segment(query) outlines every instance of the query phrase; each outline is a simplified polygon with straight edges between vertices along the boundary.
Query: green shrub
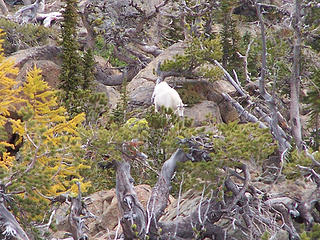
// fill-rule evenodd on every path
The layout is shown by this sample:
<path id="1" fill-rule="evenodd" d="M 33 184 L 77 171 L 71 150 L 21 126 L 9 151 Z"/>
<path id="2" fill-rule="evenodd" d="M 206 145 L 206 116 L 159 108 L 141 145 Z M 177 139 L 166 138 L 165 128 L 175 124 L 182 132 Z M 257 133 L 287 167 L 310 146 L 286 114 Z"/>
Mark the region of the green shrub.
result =
<path id="1" fill-rule="evenodd" d="M 217 138 L 211 133 L 207 133 L 206 137 L 212 144 L 210 156 L 212 161 L 190 162 L 179 164 L 179 169 L 177 172 L 177 177 L 180 181 L 184 178 L 183 190 L 194 188 L 194 182 L 198 182 L 197 189 L 202 190 L 204 184 L 211 186 L 207 190 L 219 188 L 225 179 L 226 173 L 222 169 L 226 167 L 236 167 L 243 163 L 250 165 L 261 165 L 263 160 L 273 153 L 277 147 L 268 129 L 260 129 L 257 124 L 250 123 L 246 124 L 240 124 L 236 122 L 232 122 L 227 124 L 219 124 L 218 129 L 221 136 Z"/>
<path id="2" fill-rule="evenodd" d="M 202 36 L 200 37 L 195 37 L 190 40 L 186 49 L 185 50 L 184 54 L 174 56 L 173 60 L 165 60 L 161 66 L 161 71 L 172 71 L 181 73 L 182 76 L 187 75 L 187 77 L 209 77 L 213 80 L 217 79 L 224 74 L 214 66 L 206 67 L 204 66 L 211 63 L 215 60 L 220 60 L 222 57 L 222 50 L 221 41 L 219 36 L 214 36 L 206 37 Z"/>
<path id="3" fill-rule="evenodd" d="M 57 34 L 53 29 L 49 28 L 45 28 L 45 27 L 32 24 L 25 24 L 21 25 L 19 24 L 3 18 L 0 18 L 0 25 L 3 30 L 6 34 L 5 39 L 3 46 L 5 50 L 5 54 L 8 55 L 19 50 L 26 49 L 32 47 L 44 45 L 48 43 L 49 39 L 54 39 Z"/>
<path id="4" fill-rule="evenodd" d="M 120 60 L 113 56 L 114 46 L 105 42 L 103 36 L 99 35 L 96 37 L 96 41 L 95 54 L 101 56 L 110 62 L 111 65 L 117 67 L 123 67 L 127 65 L 126 63 Z"/>

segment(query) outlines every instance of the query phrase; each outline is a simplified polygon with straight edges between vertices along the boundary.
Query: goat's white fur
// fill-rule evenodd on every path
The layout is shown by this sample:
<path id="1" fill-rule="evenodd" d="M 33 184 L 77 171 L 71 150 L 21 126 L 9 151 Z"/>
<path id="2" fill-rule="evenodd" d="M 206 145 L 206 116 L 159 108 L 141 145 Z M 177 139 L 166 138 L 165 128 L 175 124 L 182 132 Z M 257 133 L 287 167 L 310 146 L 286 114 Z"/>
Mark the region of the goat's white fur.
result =
<path id="1" fill-rule="evenodd" d="M 155 110 L 157 113 L 160 109 L 162 105 L 163 106 L 168 109 L 169 107 L 173 110 L 175 114 L 177 114 L 181 117 L 183 117 L 184 111 L 184 106 L 182 101 L 177 91 L 169 86 L 166 82 L 162 82 L 158 83 L 158 81 L 155 87 L 152 95 L 152 99 L 154 102 L 155 106 Z"/>

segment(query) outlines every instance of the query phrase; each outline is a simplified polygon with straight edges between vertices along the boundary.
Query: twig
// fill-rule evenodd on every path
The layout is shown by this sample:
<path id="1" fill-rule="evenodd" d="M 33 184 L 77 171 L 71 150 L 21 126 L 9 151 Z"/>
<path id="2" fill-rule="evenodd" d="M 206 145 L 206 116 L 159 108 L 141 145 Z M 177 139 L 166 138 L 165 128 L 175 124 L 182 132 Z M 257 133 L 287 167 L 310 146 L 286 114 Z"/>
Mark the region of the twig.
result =
<path id="1" fill-rule="evenodd" d="M 320 186 L 320 175 L 314 171 L 314 169 L 307 167 L 299 165 L 296 166 L 301 169 L 310 173 L 310 175 L 311 173 L 313 177 L 318 186 Z"/>
<path id="2" fill-rule="evenodd" d="M 281 175 L 284 164 L 284 159 L 286 154 L 288 150 L 289 149 L 284 149 L 286 150 L 281 153 L 280 162 L 280 168 L 276 178 L 273 184 L 273 185 L 276 184 L 279 179 L 279 178 Z"/>
<path id="3" fill-rule="evenodd" d="M 46 228 L 44 229 L 48 230 L 52 222 L 53 218 L 54 214 L 55 216 L 56 210 L 53 210 L 50 216 L 49 220 L 47 224 L 39 225 L 38 225 L 35 227 L 39 229 L 42 228 Z"/>
<path id="4" fill-rule="evenodd" d="M 247 95 L 243 90 L 234 80 L 231 76 L 221 64 L 216 60 L 214 60 L 214 62 L 224 73 L 228 80 L 235 88 L 240 94 L 242 96 L 247 96 Z"/>
<path id="5" fill-rule="evenodd" d="M 200 202 L 198 206 L 198 218 L 199 222 L 202 226 L 203 228 L 204 223 L 201 218 L 201 206 L 203 201 L 205 189 L 206 187 L 204 184 L 203 189 L 201 195 Z"/>
<path id="6" fill-rule="evenodd" d="M 249 82 L 251 81 L 250 78 L 248 70 L 248 58 L 251 46 L 254 41 L 254 39 L 252 39 L 248 45 L 246 52 L 244 56 L 242 55 L 238 52 L 237 53 L 240 58 L 243 58 L 244 64 L 244 69 L 246 77 L 246 81 Z"/>
<path id="7" fill-rule="evenodd" d="M 118 219 L 118 224 L 116 230 L 115 236 L 114 240 L 116 240 L 117 239 L 120 228 L 121 224 L 120 223 L 120 219 Z"/>

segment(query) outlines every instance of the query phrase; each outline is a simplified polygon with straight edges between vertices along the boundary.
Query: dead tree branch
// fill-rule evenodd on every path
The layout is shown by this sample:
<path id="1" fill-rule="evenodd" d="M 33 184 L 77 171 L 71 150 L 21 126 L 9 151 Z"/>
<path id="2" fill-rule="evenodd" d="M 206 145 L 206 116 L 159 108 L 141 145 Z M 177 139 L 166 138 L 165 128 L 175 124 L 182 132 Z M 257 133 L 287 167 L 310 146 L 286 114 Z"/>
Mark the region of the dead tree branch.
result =
<path id="1" fill-rule="evenodd" d="M 116 192 L 118 201 L 118 205 L 121 217 L 121 225 L 126 239 L 144 238 L 146 230 L 146 217 L 145 212 L 138 198 L 134 189 L 133 180 L 130 174 L 130 164 L 124 160 L 120 162 L 116 162 Z"/>
<path id="2" fill-rule="evenodd" d="M 162 216 L 167 205 L 169 196 L 171 179 L 174 173 L 177 163 L 188 160 L 186 154 L 179 148 L 164 164 L 157 182 L 152 192 L 146 211 L 142 207 L 136 195 L 133 184 L 133 180 L 130 174 L 130 166 L 128 162 L 128 155 L 124 156 L 125 161 L 116 162 L 117 175 L 116 180 L 116 186 L 117 196 L 119 203 L 119 207 L 121 214 L 121 222 L 125 239 L 144 238 L 147 234 L 150 239 L 191 239 L 196 236 L 195 229 L 199 232 L 199 239 L 213 236 L 217 239 L 231 239 L 221 227 L 214 224 L 220 219 L 223 213 L 218 210 L 222 208 L 221 202 L 215 202 L 213 198 L 201 201 L 199 209 L 195 210 L 191 215 L 173 222 L 159 222 L 160 217 Z"/>
<path id="3" fill-rule="evenodd" d="M 275 138 L 279 143 L 279 147 L 284 150 L 291 147 L 287 139 L 287 135 L 279 125 L 278 122 L 278 118 L 285 120 L 275 106 L 275 102 L 271 96 L 267 94 L 264 87 L 261 89 L 265 94 L 270 101 L 269 107 L 270 105 L 270 113 L 265 111 L 250 99 L 250 97 L 223 67 L 218 61 L 214 60 L 214 63 L 221 69 L 222 69 L 227 79 L 235 88 L 240 95 L 245 98 L 246 101 L 252 106 L 254 106 L 254 109 L 259 118 L 267 122 Z M 227 94 L 222 94 L 225 99 L 229 102 L 236 108 L 240 115 L 246 119 L 251 122 L 258 122 L 260 127 L 265 128 L 267 126 L 263 123 L 254 115 L 245 110 L 237 101 L 233 99 Z M 260 84 L 261 86 L 264 82 Z"/>
<path id="4" fill-rule="evenodd" d="M 2 12 L 5 16 L 8 15 L 9 12 L 7 7 L 4 1 L 5 0 L 0 0 L 0 8 Z"/>
<path id="5" fill-rule="evenodd" d="M 5 189 L 3 184 L 0 187 L 0 230 L 4 232 L 0 233 L 7 238 L 14 237 L 20 240 L 29 240 L 29 238 L 22 228 L 13 215 L 7 208 L 5 205 L 5 203 L 7 196 L 5 193 Z"/>
<path id="6" fill-rule="evenodd" d="M 16 12 L 14 16 L 17 21 L 22 23 L 33 22 L 36 20 L 37 13 L 39 12 L 43 12 L 45 3 L 44 0 L 36 0 L 34 3 L 23 7 Z"/>
<path id="7" fill-rule="evenodd" d="M 79 182 L 75 182 L 78 186 L 78 196 L 74 198 L 71 198 L 71 204 L 70 213 L 68 219 L 68 220 L 70 227 L 70 231 L 72 235 L 73 239 L 82 240 L 88 240 L 88 236 L 84 233 L 85 227 L 84 223 L 84 219 L 88 218 L 89 217 L 93 217 L 92 215 L 87 212 L 83 203 L 82 202 L 82 195 Z"/>
<path id="8" fill-rule="evenodd" d="M 301 22 L 301 0 L 295 0 L 295 10 L 293 22 L 292 24 L 294 32 L 293 58 L 293 63 L 292 76 L 290 82 L 290 120 L 292 132 L 293 137 L 297 146 L 299 150 L 302 150 L 302 136 L 301 123 L 299 110 L 300 104 L 299 105 L 300 82 L 300 75 L 301 41 L 301 32 L 300 28 Z"/>
<path id="9" fill-rule="evenodd" d="M 259 18 L 261 34 L 262 48 L 262 66 L 259 81 L 259 87 L 260 95 L 263 97 L 267 104 L 270 110 L 271 115 L 270 128 L 273 134 L 278 141 L 279 143 L 279 148 L 280 152 L 284 152 L 286 149 L 291 147 L 289 143 L 283 135 L 283 131 L 279 126 L 278 114 L 279 115 L 274 97 L 267 92 L 265 88 L 265 78 L 267 70 L 266 55 L 267 55 L 266 40 L 266 36 L 265 32 L 264 23 L 261 12 L 261 5 L 258 3 L 256 3 L 256 7 L 258 18 Z"/>

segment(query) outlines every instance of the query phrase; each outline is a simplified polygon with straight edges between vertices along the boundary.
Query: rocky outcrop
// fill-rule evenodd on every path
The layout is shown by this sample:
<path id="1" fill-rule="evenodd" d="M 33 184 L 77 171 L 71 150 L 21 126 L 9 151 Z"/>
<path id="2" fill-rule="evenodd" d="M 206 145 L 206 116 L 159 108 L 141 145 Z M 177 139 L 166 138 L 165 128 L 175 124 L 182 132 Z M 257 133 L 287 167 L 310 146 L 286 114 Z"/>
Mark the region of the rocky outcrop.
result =
<path id="1" fill-rule="evenodd" d="M 17 52 L 10 56 L 11 59 L 15 61 L 15 66 L 20 68 L 19 73 L 16 78 L 19 83 L 24 82 L 28 71 L 32 69 L 35 66 L 42 70 L 42 76 L 45 82 L 47 82 L 50 87 L 57 89 L 59 84 L 59 77 L 61 69 L 61 47 L 50 45 L 45 46 L 37 47 L 21 50 Z M 115 88 L 110 86 L 106 86 L 98 82 L 97 83 L 96 90 L 99 92 L 104 92 L 107 96 L 109 101 L 110 107 L 114 108 L 121 94 Z M 119 71 L 112 69 L 109 63 L 101 57 L 95 57 L 96 65 L 96 69 L 108 69 L 108 75 L 119 74 Z"/>
<path id="2" fill-rule="evenodd" d="M 190 118 L 194 119 L 194 125 L 197 126 L 206 125 L 206 121 L 208 121 L 208 117 L 213 116 L 215 122 L 219 123 L 223 122 L 221 116 L 218 104 L 212 101 L 208 101 L 206 100 L 202 102 L 191 107 L 189 107 L 185 108 L 184 115 L 189 117 Z"/>
<path id="3" fill-rule="evenodd" d="M 118 90 L 115 87 L 111 86 L 107 86 L 98 82 L 97 82 L 96 86 L 96 90 L 97 92 L 101 92 L 105 93 L 108 99 L 108 103 L 111 108 L 115 108 L 120 98 L 120 94 Z"/>
<path id="4" fill-rule="evenodd" d="M 115 235 L 123 232 L 119 223 L 119 215 L 118 204 L 115 188 L 110 190 L 103 190 L 95 193 L 85 198 L 85 202 L 90 212 L 94 214 L 96 218 L 89 218 L 85 220 L 88 230 L 89 239 L 101 240 L 110 239 L 115 239 Z M 277 185 L 272 183 L 268 184 L 264 183 L 259 180 L 261 176 L 257 175 L 252 180 L 252 186 L 256 189 L 268 189 L 268 196 L 279 196 L 268 201 L 280 201 L 280 203 L 289 205 L 293 203 L 292 199 L 296 199 L 300 202 L 307 202 L 312 196 L 317 188 L 316 184 L 312 184 L 298 180 L 294 182 L 279 182 Z M 160 219 L 161 222 L 172 222 L 188 216 L 199 208 L 200 202 L 204 203 L 204 199 L 201 192 L 193 189 L 188 189 L 178 198 L 169 197 L 168 205 Z M 64 234 L 68 231 L 67 217 L 69 205 L 64 203 L 56 212 L 56 227 L 57 231 L 48 239 L 63 239 Z M 147 205 L 152 191 L 150 185 L 136 185 L 135 189 L 138 198 L 145 209 Z M 244 233 L 237 228 L 229 231 L 228 234 L 235 237 L 240 240 L 245 240 L 249 238 Z M 276 239 L 283 240 L 289 239 L 287 231 L 278 228 L 275 232 Z M 229 219 L 222 219 L 215 223 L 219 226 L 230 225 Z"/>
<path id="5" fill-rule="evenodd" d="M 50 60 L 59 65 L 61 64 L 61 60 L 59 57 L 62 51 L 61 47 L 53 45 L 44 45 L 46 46 L 35 47 L 22 50 L 16 52 L 10 56 L 11 59 L 15 61 L 15 66 L 21 68 L 24 64 L 30 60 Z"/>
<path id="6" fill-rule="evenodd" d="M 217 123 L 225 122 L 226 123 L 234 121 L 239 120 L 239 115 L 236 109 L 228 102 L 223 98 L 222 93 L 227 93 L 231 95 L 235 95 L 235 88 L 228 82 L 224 80 L 220 80 L 213 82 L 208 81 L 204 80 L 194 80 L 190 81 L 186 81 L 178 82 L 183 88 L 191 89 L 193 93 L 191 95 L 194 95 L 206 102 L 207 104 L 199 103 L 192 105 L 192 109 L 188 110 L 188 106 L 186 109 L 186 116 L 194 119 L 196 124 L 197 125 L 206 119 L 205 115 L 209 115 L 214 118 Z M 210 103 L 212 109 L 206 109 L 208 104 Z M 187 90 L 187 98 L 190 96 L 190 94 Z M 184 102 L 188 104 L 187 99 Z"/>
<path id="7" fill-rule="evenodd" d="M 191 85 L 190 88 L 205 102 L 192 105 L 192 108 L 185 107 L 185 116 L 195 119 L 195 125 L 198 125 L 206 119 L 206 115 L 211 115 L 218 122 L 228 122 L 238 120 L 238 113 L 231 104 L 225 101 L 221 94 L 224 93 L 233 94 L 235 91 L 234 87 L 228 82 L 224 80 L 220 80 L 212 83 L 212 82 L 201 80 L 197 80 L 187 81 L 183 78 L 168 78 L 164 79 L 172 86 L 177 84 L 183 88 L 187 85 Z M 146 108 L 152 105 L 151 98 L 155 84 L 156 79 L 155 70 L 159 62 L 163 62 L 166 60 L 172 59 L 176 54 L 183 54 L 186 47 L 185 42 L 178 42 L 170 47 L 152 61 L 133 78 L 131 82 L 127 85 L 127 89 L 129 98 L 129 103 L 132 108 L 142 107 Z"/>
<path id="8" fill-rule="evenodd" d="M 59 78 L 61 67 L 52 61 L 50 60 L 28 60 L 23 66 L 20 70 L 18 75 L 16 79 L 17 79 L 18 82 L 24 82 L 28 71 L 32 70 L 35 66 L 43 71 L 42 72 L 42 76 L 44 81 L 47 82 L 50 87 L 55 88 L 59 85 Z"/>
<path id="9" fill-rule="evenodd" d="M 95 34 L 103 34 L 107 38 L 113 39 L 116 37 L 121 38 L 123 34 L 126 34 L 126 32 L 136 28 L 140 20 L 137 16 L 140 13 L 134 7 L 130 5 L 131 1 L 127 0 L 86 0 L 81 6 L 81 10 L 85 19 L 86 24 L 87 22 L 87 27 L 91 28 L 87 30 Z M 155 10 L 154 7 L 163 1 L 159 0 L 150 0 L 148 1 L 133 1 L 141 10 L 145 11 L 146 15 L 150 15 L 151 12 Z"/>

